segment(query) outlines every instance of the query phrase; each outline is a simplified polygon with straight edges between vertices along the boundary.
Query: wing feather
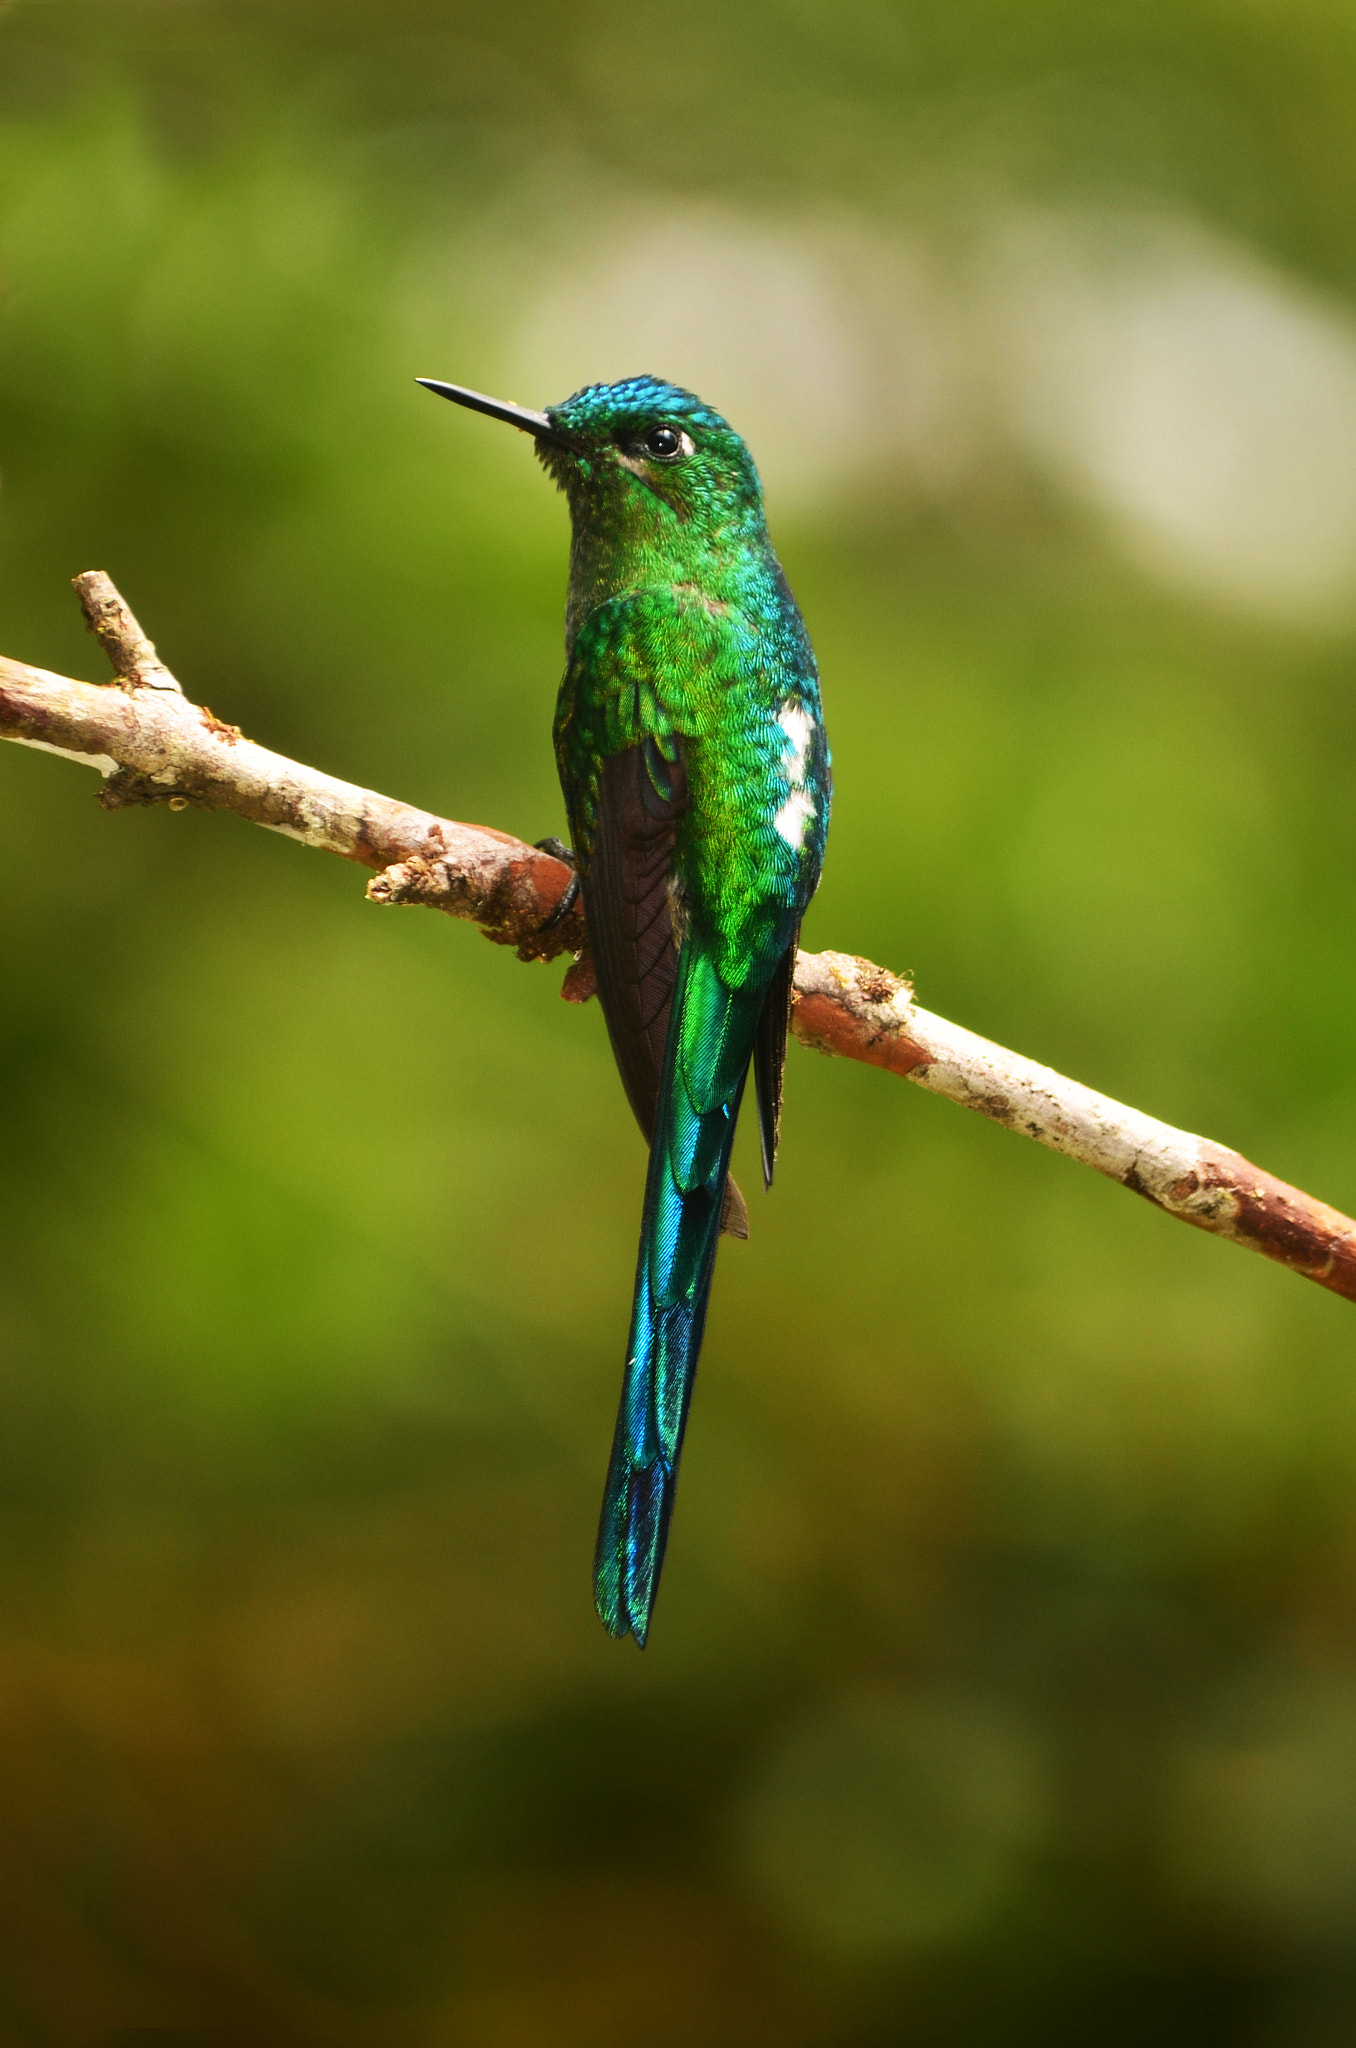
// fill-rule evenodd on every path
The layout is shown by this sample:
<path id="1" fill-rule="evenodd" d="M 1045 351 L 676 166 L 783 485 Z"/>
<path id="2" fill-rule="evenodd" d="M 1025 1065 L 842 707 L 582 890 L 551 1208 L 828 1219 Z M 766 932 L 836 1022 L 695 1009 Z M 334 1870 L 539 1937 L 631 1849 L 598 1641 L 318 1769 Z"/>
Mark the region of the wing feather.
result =
<path id="1" fill-rule="evenodd" d="M 651 740 L 616 755 L 604 764 L 599 782 L 596 820 L 583 894 L 590 946 L 611 1044 L 628 1099 L 648 1143 L 652 1137 L 664 1050 L 677 967 L 669 889 L 675 837 L 688 803 L 687 775 L 680 755 L 670 763 Z"/>
<path id="2" fill-rule="evenodd" d="M 785 1057 L 791 1011 L 794 968 L 799 938 L 798 929 L 773 975 L 762 1006 L 755 1037 L 753 1063 L 765 1188 L 771 1188 L 779 1135 Z"/>
<path id="3" fill-rule="evenodd" d="M 688 805 L 688 779 L 680 750 L 670 759 L 652 739 L 606 760 L 599 779 L 596 818 L 588 868 L 582 883 L 587 928 L 600 997 L 616 1062 L 629 1102 L 648 1144 L 652 1139 L 678 960 L 674 937 L 670 885 L 676 835 Z M 733 1176 L 725 1184 L 721 1229 L 725 1235 L 748 1237 L 747 1207 Z"/>

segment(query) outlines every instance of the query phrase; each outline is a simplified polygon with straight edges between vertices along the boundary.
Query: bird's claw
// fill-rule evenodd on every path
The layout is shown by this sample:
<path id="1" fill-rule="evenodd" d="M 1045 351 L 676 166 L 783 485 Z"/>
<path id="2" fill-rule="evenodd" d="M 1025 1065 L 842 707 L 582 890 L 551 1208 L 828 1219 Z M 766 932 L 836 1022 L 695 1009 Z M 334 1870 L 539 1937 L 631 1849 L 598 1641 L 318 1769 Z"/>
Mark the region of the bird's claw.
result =
<path id="1" fill-rule="evenodd" d="M 542 851 L 573 869 L 577 867 L 576 857 L 572 849 L 558 837 L 552 835 L 533 843 L 536 850 Z"/>
<path id="2" fill-rule="evenodd" d="M 576 857 L 571 849 L 553 835 L 533 843 L 535 848 L 566 864 L 572 870 L 570 879 L 556 906 L 542 921 L 537 930 L 544 931 L 559 923 L 574 907 L 579 897 L 580 887 Z"/>

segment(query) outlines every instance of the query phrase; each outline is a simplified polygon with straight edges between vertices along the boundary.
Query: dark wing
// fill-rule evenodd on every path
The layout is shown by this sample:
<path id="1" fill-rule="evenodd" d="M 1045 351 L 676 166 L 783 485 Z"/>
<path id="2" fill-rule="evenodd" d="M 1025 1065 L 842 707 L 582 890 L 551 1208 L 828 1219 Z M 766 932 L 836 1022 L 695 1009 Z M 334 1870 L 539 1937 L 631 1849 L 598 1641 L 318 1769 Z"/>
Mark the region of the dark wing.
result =
<path id="1" fill-rule="evenodd" d="M 614 1055 L 629 1102 L 648 1144 L 652 1141 L 661 1072 L 677 968 L 669 885 L 676 834 L 688 802 L 688 778 L 677 746 L 671 761 L 652 738 L 607 760 L 601 772 L 588 870 L 581 882 L 586 922 L 599 995 Z M 744 1239 L 748 1233 L 746 1204 L 732 1176 L 726 1182 L 721 1228 L 723 1233 Z"/>
<path id="2" fill-rule="evenodd" d="M 772 1184 L 779 1132 L 785 1056 L 791 1010 L 793 977 L 799 934 L 797 929 L 768 986 L 758 1023 L 753 1058 L 764 1179 L 766 1188 Z"/>
<path id="3" fill-rule="evenodd" d="M 600 997 L 614 1054 L 630 1105 L 648 1142 L 652 1136 L 677 963 L 672 931 L 669 885 L 676 833 L 688 804 L 688 778 L 680 755 L 670 762 L 651 739 L 604 762 L 598 788 L 596 823 L 582 887 L 588 934 Z"/>

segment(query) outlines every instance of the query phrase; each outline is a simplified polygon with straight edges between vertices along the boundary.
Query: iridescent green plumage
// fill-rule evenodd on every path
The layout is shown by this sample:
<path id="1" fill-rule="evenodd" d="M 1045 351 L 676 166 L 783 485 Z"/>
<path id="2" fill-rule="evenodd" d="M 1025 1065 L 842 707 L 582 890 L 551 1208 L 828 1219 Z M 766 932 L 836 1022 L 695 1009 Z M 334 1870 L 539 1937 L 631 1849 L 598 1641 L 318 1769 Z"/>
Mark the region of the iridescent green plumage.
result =
<path id="1" fill-rule="evenodd" d="M 594 1578 L 598 1611 L 611 1632 L 646 1639 L 658 1580 L 722 1219 L 736 1231 L 742 1203 L 726 1206 L 730 1150 L 749 1066 L 755 1067 L 765 1179 L 772 1180 L 793 960 L 800 920 L 818 881 L 828 820 L 829 773 L 814 660 L 799 614 L 766 535 L 758 475 L 740 436 L 692 394 L 648 377 L 589 387 L 544 414 L 531 414 L 449 387 L 433 387 L 527 428 L 570 503 L 573 537 L 566 626 L 567 662 L 554 733 L 602 1005 L 627 1094 L 651 1146 L 624 1384 L 600 1526 Z"/>

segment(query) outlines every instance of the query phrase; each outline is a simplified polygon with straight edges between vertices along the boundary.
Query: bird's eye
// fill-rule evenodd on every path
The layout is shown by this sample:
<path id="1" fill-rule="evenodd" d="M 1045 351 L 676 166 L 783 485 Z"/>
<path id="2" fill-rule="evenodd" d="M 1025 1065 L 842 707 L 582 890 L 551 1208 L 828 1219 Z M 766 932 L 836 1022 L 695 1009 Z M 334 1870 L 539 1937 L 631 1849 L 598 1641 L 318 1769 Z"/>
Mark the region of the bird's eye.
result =
<path id="1" fill-rule="evenodd" d="M 686 435 L 672 425 L 660 424 L 653 427 L 644 435 L 642 444 L 647 454 L 661 461 L 671 461 L 691 449 L 691 444 Z"/>

